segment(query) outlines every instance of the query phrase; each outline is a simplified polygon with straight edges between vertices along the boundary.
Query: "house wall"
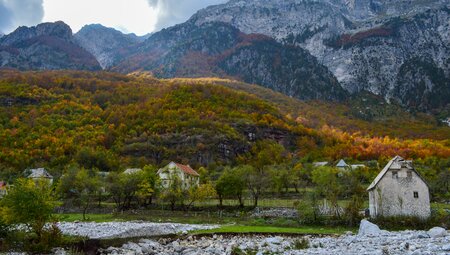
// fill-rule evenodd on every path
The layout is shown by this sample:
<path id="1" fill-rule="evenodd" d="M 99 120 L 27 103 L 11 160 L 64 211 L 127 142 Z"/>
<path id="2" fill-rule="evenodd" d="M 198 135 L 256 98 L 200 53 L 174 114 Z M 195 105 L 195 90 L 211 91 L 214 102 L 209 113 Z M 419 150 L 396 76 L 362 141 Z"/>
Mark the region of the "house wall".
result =
<path id="1" fill-rule="evenodd" d="M 390 170 L 385 174 L 376 187 L 369 192 L 369 206 L 371 217 L 384 216 L 415 216 L 423 218 L 429 217 L 431 213 L 430 208 L 430 200 L 429 189 L 423 180 L 417 175 L 415 171 L 406 168 L 402 168 L 398 170 Z M 399 177 L 393 177 L 393 171 L 397 171 Z M 418 198 L 414 198 L 414 192 L 417 192 Z M 408 176 L 408 171 L 412 172 L 409 178 Z"/>
<path id="2" fill-rule="evenodd" d="M 199 178 L 195 176 L 191 176 L 186 174 L 182 171 L 174 164 L 171 163 L 163 169 L 164 170 L 159 172 L 159 176 L 161 180 L 161 186 L 164 188 L 169 188 L 171 184 L 171 180 L 174 176 L 178 176 L 182 183 L 182 187 L 183 189 L 187 189 L 193 186 L 194 185 L 198 185 L 199 183 Z"/>

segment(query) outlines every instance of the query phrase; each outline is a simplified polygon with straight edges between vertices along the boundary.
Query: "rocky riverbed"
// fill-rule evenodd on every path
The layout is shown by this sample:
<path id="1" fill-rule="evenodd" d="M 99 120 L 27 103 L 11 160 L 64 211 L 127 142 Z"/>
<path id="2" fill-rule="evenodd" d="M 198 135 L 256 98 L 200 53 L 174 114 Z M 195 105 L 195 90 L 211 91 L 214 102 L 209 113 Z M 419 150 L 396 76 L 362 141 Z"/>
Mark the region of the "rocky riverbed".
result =
<path id="1" fill-rule="evenodd" d="M 428 231 L 410 231 L 392 232 L 380 230 L 377 226 L 363 220 L 358 234 L 347 233 L 340 236 L 316 237 L 311 236 L 297 237 L 265 236 L 233 236 L 215 235 L 207 237 L 184 236 L 178 239 L 162 239 L 156 240 L 143 239 L 135 243 L 129 242 L 120 247 L 111 247 L 99 251 L 100 254 L 181 254 L 185 255 L 220 254 L 285 254 L 289 255 L 304 254 L 377 254 L 410 254 L 415 255 L 430 254 L 445 255 L 450 254 L 450 234 L 443 228 L 434 228 Z"/>
<path id="2" fill-rule="evenodd" d="M 142 237 L 147 237 L 187 233 L 188 231 L 217 228 L 219 226 L 209 225 L 192 225 L 186 224 L 164 223 L 153 223 L 138 221 L 134 221 L 130 222 L 107 222 L 103 223 L 87 222 L 70 223 L 64 222 L 59 223 L 58 226 L 64 234 L 78 236 L 87 237 L 91 239 L 108 239 L 119 238 Z"/>

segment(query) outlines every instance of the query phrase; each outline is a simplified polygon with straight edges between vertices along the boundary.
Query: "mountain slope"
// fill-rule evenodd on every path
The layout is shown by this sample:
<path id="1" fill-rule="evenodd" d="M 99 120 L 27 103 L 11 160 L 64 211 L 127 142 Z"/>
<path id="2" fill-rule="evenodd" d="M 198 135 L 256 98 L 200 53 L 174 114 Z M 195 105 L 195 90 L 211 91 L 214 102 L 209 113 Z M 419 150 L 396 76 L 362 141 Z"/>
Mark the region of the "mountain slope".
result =
<path id="1" fill-rule="evenodd" d="M 121 56 L 125 54 L 128 48 L 143 41 L 143 39 L 133 34 L 124 34 L 112 28 L 108 28 L 98 24 L 84 26 L 81 30 L 74 35 L 76 43 L 96 57 L 103 69 L 107 69 L 111 67 L 120 60 Z"/>
<path id="2" fill-rule="evenodd" d="M 383 96 L 388 100 L 395 100 L 412 109 L 423 110 L 445 107 L 450 101 L 450 93 L 449 89 L 450 79 L 450 48 L 448 43 L 450 39 L 450 13 L 448 4 L 443 1 L 396 1 L 378 0 L 346 1 L 342 0 L 300 1 L 293 0 L 281 1 L 268 0 L 260 1 L 253 0 L 245 1 L 234 0 L 222 5 L 210 7 L 200 11 L 188 21 L 197 25 L 215 21 L 228 23 L 246 33 L 258 33 L 270 36 L 283 43 L 299 45 L 307 50 L 332 72 L 347 91 L 354 93 L 364 90 Z M 411 70 L 411 62 L 428 63 L 429 69 Z M 432 101 L 435 94 L 441 94 L 447 100 Z M 431 76 L 439 74 L 439 82 Z M 405 91 L 415 91 L 413 95 Z M 417 98 L 421 101 L 413 103 Z"/>
<path id="3" fill-rule="evenodd" d="M 113 70 L 127 73 L 140 70 L 150 71 L 157 77 L 165 78 L 178 77 L 205 77 L 209 76 L 232 77 L 251 83 L 258 84 L 300 99 L 316 99 L 339 100 L 346 98 L 346 93 L 328 70 L 317 62 L 309 53 L 299 47 L 291 46 L 285 46 L 266 36 L 251 34 L 244 34 L 232 26 L 222 23 L 207 23 L 197 26 L 190 23 L 185 23 L 162 31 L 153 35 L 137 48 L 132 56 L 119 64 Z"/>
<path id="4" fill-rule="evenodd" d="M 189 79 L 159 80 L 136 74 L 128 76 L 103 72 L 76 72 L 72 71 L 22 72 L 1 70 L 0 75 L 0 169 L 13 173 L 18 173 L 29 167 L 46 166 L 58 173 L 73 162 L 98 168 L 103 171 L 112 171 L 128 167 L 149 164 L 163 165 L 171 161 L 177 161 L 196 166 L 206 166 L 212 164 L 233 164 L 258 141 L 268 141 L 280 143 L 292 157 L 314 160 L 323 158 L 334 159 L 349 157 L 360 160 L 385 159 L 399 154 L 405 157 L 416 158 L 437 157 L 450 158 L 449 136 L 448 127 L 436 127 L 422 119 L 400 113 L 403 130 L 414 130 L 415 126 L 422 125 L 420 129 L 425 139 L 417 139 L 415 134 L 403 134 L 403 138 L 369 136 L 372 123 L 360 120 L 364 125 L 349 127 L 362 132 L 345 132 L 331 125 L 338 121 L 359 124 L 350 113 L 340 112 L 347 107 L 336 103 L 316 106 L 286 96 L 261 87 L 233 81 L 210 79 Z M 387 131 L 395 131 L 398 127 L 390 124 L 391 118 L 384 122 Z M 376 123 L 384 123 L 377 117 Z"/>
<path id="5" fill-rule="evenodd" d="M 84 50 L 74 42 L 71 28 L 62 22 L 44 23 L 34 27 L 20 27 L 13 32 L 0 38 L 0 67 L 5 67 L 16 68 L 22 70 L 44 70 L 67 69 L 90 70 L 99 70 L 100 66 L 94 56 Z"/>

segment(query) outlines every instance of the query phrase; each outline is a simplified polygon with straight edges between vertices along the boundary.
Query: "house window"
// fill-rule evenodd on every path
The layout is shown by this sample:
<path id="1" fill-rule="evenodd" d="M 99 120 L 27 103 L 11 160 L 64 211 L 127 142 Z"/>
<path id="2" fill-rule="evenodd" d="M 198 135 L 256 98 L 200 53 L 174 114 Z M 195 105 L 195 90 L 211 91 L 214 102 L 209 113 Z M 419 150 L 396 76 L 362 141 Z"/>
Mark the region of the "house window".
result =
<path id="1" fill-rule="evenodd" d="M 419 198 L 419 193 L 415 191 L 414 193 L 413 191 L 414 197 L 415 198 Z"/>
<path id="2" fill-rule="evenodd" d="M 407 174 L 407 178 L 412 178 L 412 171 L 408 171 Z"/>
<path id="3" fill-rule="evenodd" d="M 392 177 L 393 179 L 397 179 L 398 177 L 398 171 L 393 171 L 392 173 Z"/>

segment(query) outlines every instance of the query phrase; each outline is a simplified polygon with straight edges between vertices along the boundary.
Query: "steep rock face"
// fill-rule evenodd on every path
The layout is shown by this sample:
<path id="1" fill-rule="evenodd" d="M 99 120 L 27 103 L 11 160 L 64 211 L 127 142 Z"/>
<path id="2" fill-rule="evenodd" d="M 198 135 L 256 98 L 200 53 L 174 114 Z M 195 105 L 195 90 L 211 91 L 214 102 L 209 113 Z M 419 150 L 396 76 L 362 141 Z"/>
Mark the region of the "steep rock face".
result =
<path id="1" fill-rule="evenodd" d="M 104 70 L 111 67 L 119 61 L 127 53 L 129 48 L 138 43 L 145 40 L 133 34 L 124 34 L 112 28 L 108 28 L 98 24 L 84 26 L 78 33 L 77 32 L 74 36 L 78 44 L 96 57 L 96 58 Z"/>
<path id="2" fill-rule="evenodd" d="M 138 70 L 145 70 L 152 71 L 156 76 L 161 78 L 182 77 L 217 76 L 238 78 L 249 83 L 255 83 L 283 93 L 290 96 L 302 99 L 316 99 L 339 100 L 346 98 L 346 93 L 331 73 L 306 51 L 296 46 L 285 46 L 266 36 L 254 34 L 250 35 L 242 33 L 237 29 L 227 24 L 215 22 L 211 23 L 205 23 L 199 26 L 189 22 L 162 31 L 149 38 L 142 46 L 137 49 L 133 56 L 120 64 L 114 69 L 123 72 L 130 72 Z"/>
<path id="3" fill-rule="evenodd" d="M 310 1 L 289 0 L 285 1 L 263 0 L 258 1 L 254 0 L 244 1 L 234 0 L 226 4 L 213 6 L 200 11 L 188 21 L 198 25 L 214 21 L 226 22 L 247 33 L 261 33 L 272 37 L 283 43 L 298 45 L 307 50 L 332 72 L 346 90 L 353 93 L 364 90 L 383 96 L 388 100 L 395 100 L 406 106 L 422 110 L 427 110 L 442 107 L 449 103 L 450 93 L 441 87 L 450 84 L 450 50 L 449 46 L 450 20 L 448 2 L 436 0 L 423 1 L 363 0 L 332 0 Z M 431 65 L 433 71 L 411 68 L 411 62 L 420 59 Z M 432 95 L 442 94 L 445 99 L 432 103 Z M 440 74 L 440 79 L 429 78 L 430 72 Z M 421 102 L 411 103 L 420 97 Z M 414 91 L 421 94 L 410 93 L 405 91 Z M 423 83 L 427 84 L 423 90 Z"/>
<path id="4" fill-rule="evenodd" d="M 11 34 L 3 36 L 0 40 L 0 67 L 5 67 L 16 68 L 22 70 L 48 70 L 67 69 L 96 70 L 101 69 L 94 56 L 84 50 L 73 41 L 72 31 L 69 26 L 62 22 L 56 22 L 54 23 L 44 23 L 34 27 L 20 27 Z"/>

